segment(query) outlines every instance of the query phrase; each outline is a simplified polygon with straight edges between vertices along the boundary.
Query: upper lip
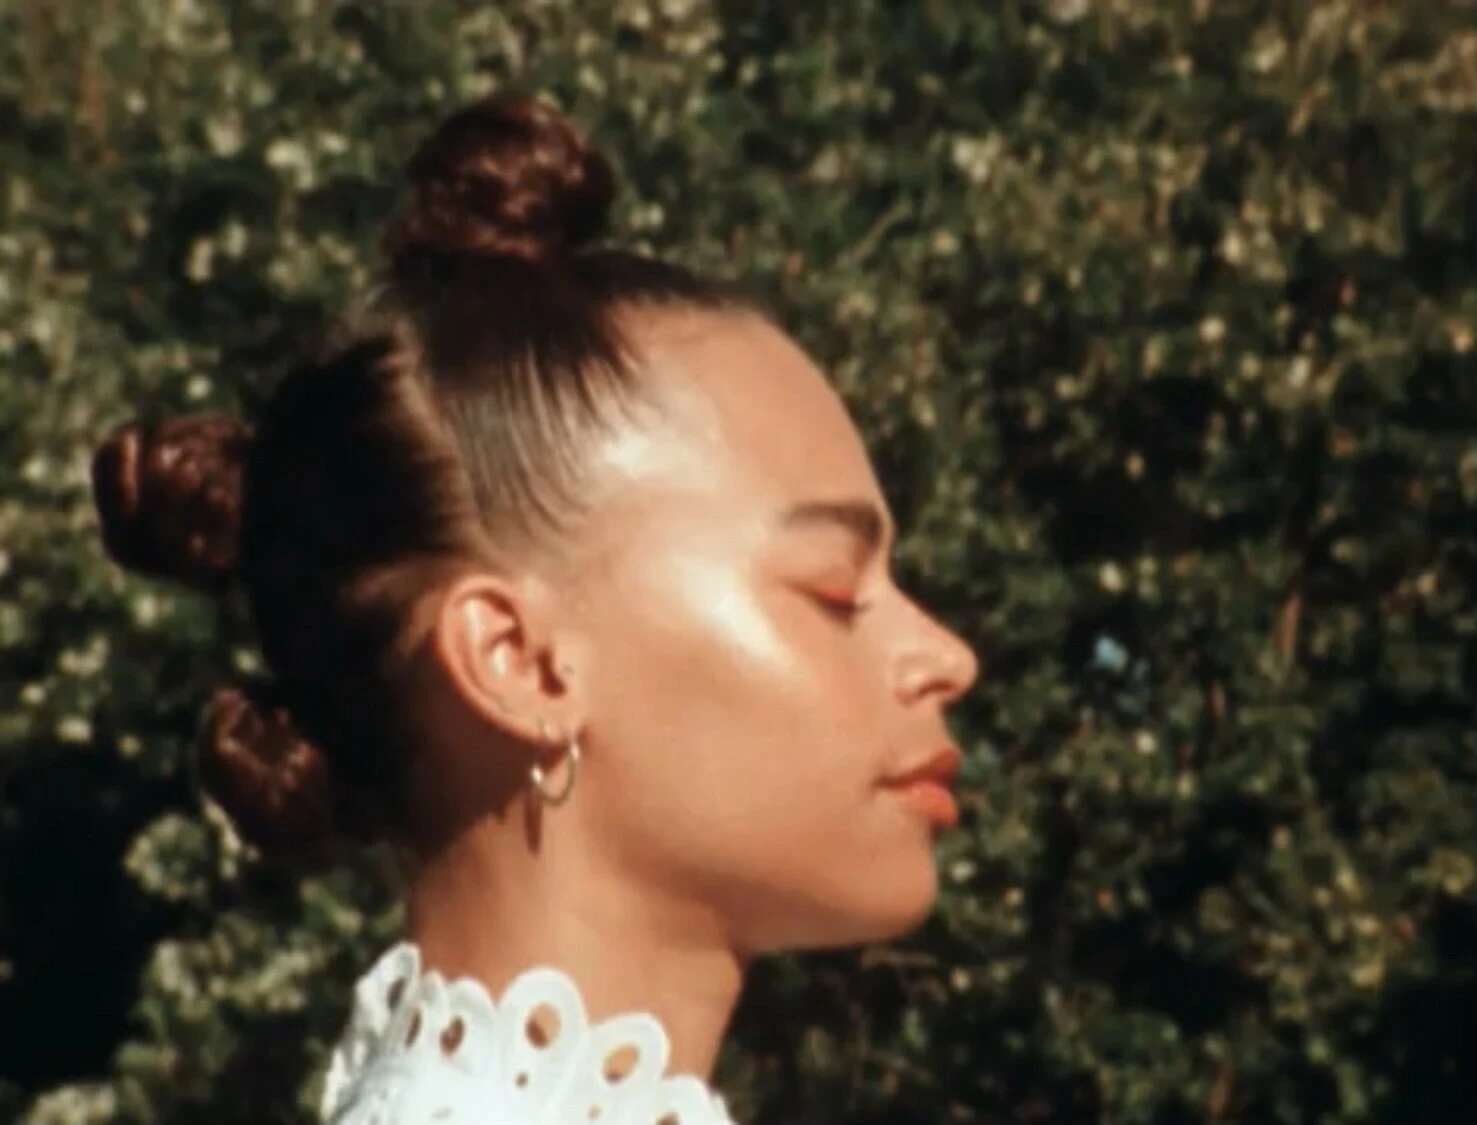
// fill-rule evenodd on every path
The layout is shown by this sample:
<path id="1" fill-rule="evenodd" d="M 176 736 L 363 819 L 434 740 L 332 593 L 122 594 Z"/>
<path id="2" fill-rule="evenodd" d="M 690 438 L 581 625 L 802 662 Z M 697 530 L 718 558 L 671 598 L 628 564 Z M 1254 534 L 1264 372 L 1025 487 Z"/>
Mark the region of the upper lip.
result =
<path id="1" fill-rule="evenodd" d="M 894 772 L 889 773 L 884 779 L 883 784 L 893 786 L 906 785 L 924 781 L 931 781 L 950 786 L 957 777 L 962 764 L 962 754 L 958 747 L 952 744 L 946 744 L 918 758 L 913 759 Z"/>

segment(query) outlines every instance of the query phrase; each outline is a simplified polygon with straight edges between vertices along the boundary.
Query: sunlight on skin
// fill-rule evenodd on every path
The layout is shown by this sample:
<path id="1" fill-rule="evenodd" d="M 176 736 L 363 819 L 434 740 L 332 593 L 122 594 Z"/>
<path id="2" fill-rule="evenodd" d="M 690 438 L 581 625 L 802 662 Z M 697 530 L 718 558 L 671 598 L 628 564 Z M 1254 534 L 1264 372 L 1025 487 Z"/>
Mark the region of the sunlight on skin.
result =
<path id="1" fill-rule="evenodd" d="M 553 616 L 547 632 L 568 660 L 579 728 L 585 756 L 573 798 L 543 819 L 535 853 L 509 823 L 485 820 L 420 877 L 413 916 L 425 922 L 418 938 L 439 963 L 461 963 L 488 981 L 505 980 L 532 960 L 548 959 L 575 975 L 595 1011 L 650 1009 L 670 1027 L 677 1065 L 701 1074 L 710 1067 L 751 956 L 770 951 L 850 945 L 898 937 L 926 916 L 938 889 L 932 845 L 938 824 L 881 784 L 886 773 L 950 744 L 942 713 L 976 675 L 972 653 L 896 588 L 887 567 L 892 527 L 866 450 L 836 391 L 789 337 L 756 315 L 666 314 L 637 320 L 645 395 L 588 453 L 589 502 L 570 537 L 573 550 L 542 568 Z M 494 930 L 471 923 L 467 919 L 497 917 Z"/>

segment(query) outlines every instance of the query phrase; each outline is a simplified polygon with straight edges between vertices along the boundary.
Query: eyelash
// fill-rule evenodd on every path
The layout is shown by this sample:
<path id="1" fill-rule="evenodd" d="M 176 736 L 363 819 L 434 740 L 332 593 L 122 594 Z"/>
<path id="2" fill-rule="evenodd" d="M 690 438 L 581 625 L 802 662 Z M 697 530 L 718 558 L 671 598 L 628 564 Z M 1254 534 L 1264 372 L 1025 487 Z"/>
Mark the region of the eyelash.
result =
<path id="1" fill-rule="evenodd" d="M 840 597 L 816 592 L 814 599 L 825 613 L 849 625 L 870 607 L 870 603 L 851 597 Z"/>

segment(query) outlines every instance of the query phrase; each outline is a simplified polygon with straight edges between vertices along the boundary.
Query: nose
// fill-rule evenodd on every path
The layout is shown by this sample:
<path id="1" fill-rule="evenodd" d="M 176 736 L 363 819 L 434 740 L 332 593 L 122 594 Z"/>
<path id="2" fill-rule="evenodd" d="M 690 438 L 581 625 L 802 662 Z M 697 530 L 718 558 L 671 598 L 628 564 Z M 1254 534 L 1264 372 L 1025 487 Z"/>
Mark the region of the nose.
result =
<path id="1" fill-rule="evenodd" d="M 978 677 L 979 665 L 977 656 L 968 644 L 953 631 L 920 608 L 910 603 L 914 625 L 897 655 L 896 682 L 900 697 L 908 704 L 933 698 L 946 707 L 966 693 Z"/>

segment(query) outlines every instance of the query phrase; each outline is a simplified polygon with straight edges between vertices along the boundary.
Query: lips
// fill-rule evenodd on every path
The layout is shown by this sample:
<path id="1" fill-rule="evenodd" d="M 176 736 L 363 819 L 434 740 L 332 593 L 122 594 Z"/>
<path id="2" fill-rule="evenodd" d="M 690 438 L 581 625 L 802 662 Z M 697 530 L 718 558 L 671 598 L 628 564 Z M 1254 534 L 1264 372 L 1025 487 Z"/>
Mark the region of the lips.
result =
<path id="1" fill-rule="evenodd" d="M 883 781 L 883 785 L 890 788 L 904 788 L 921 783 L 933 783 L 946 788 L 952 786 L 959 774 L 962 763 L 962 754 L 956 745 L 946 744 L 888 774 Z"/>
<path id="2" fill-rule="evenodd" d="M 934 829 L 947 829 L 956 825 L 960 817 L 960 810 L 951 788 L 958 775 L 962 761 L 961 752 L 954 745 L 945 745 L 903 766 L 883 779 L 883 791 L 895 796 Z"/>

